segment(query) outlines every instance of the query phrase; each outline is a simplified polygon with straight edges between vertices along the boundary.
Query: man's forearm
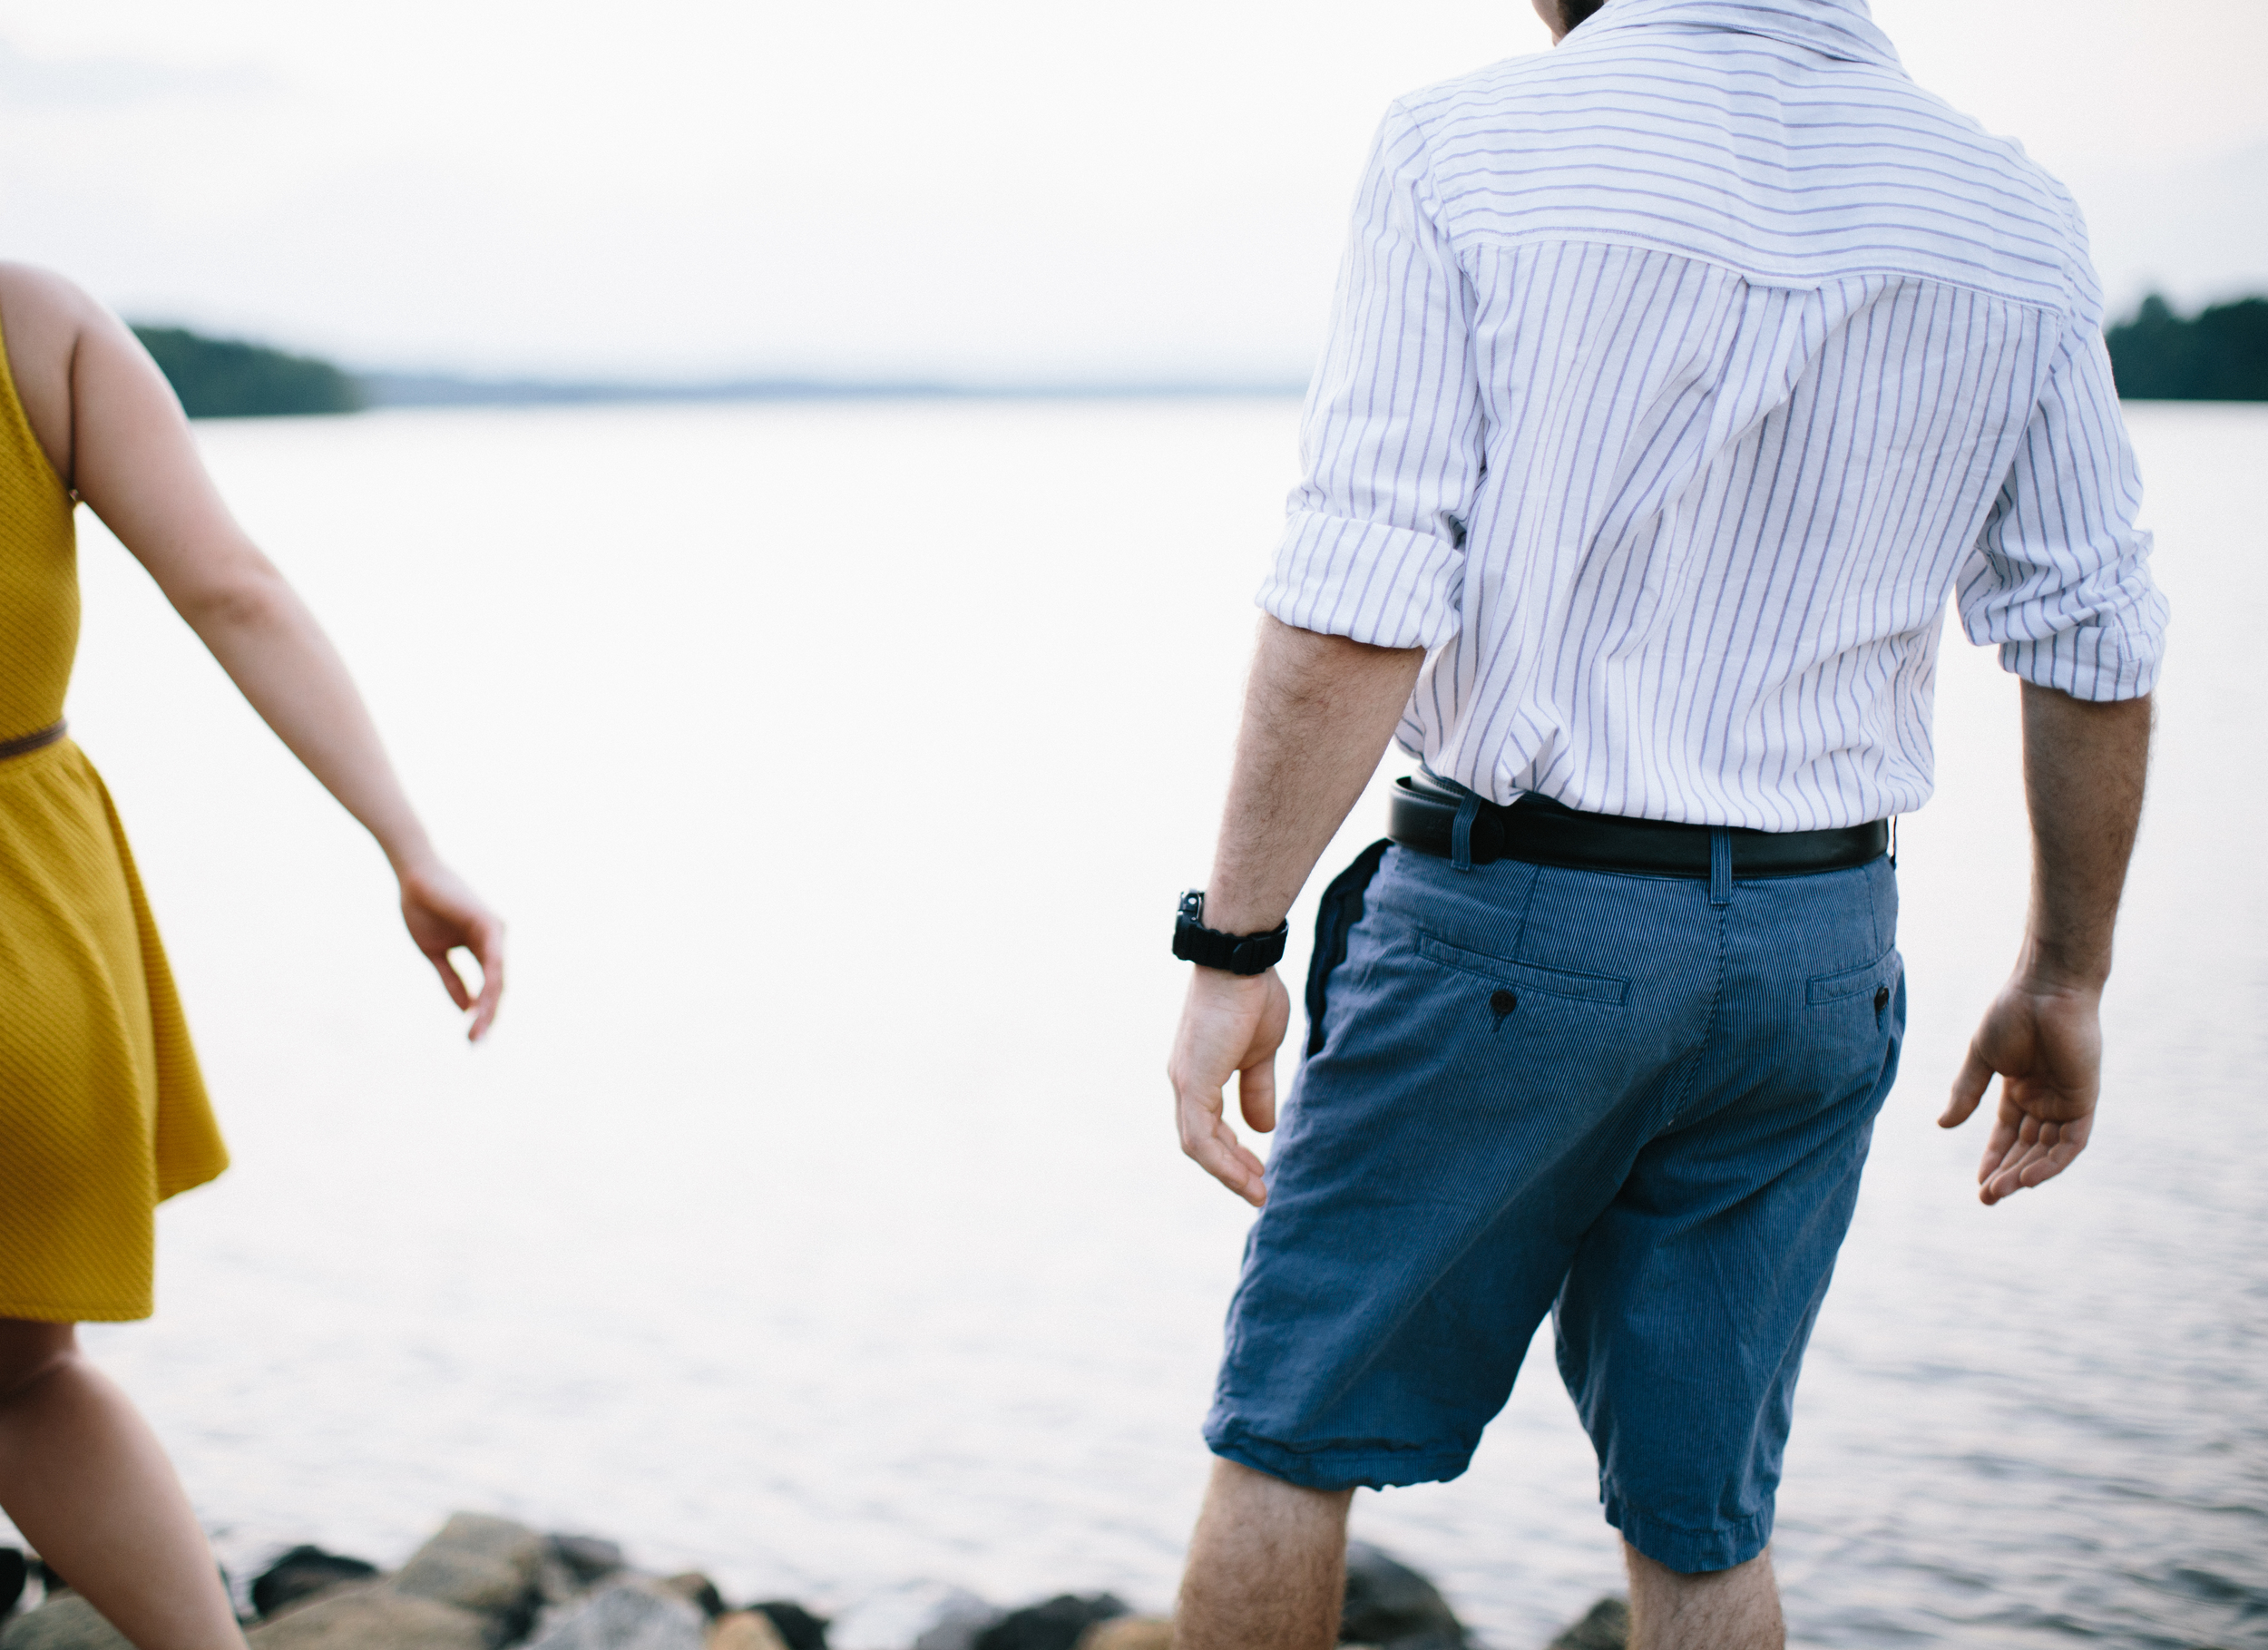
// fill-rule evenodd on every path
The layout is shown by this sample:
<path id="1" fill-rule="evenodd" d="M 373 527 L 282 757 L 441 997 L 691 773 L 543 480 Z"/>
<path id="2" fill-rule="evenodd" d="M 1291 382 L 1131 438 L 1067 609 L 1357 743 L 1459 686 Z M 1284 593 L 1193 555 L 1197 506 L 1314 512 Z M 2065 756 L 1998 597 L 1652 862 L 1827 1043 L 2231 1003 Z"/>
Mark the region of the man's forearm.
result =
<path id="1" fill-rule="evenodd" d="M 1205 922 L 1216 930 L 1249 934 L 1275 929 L 1374 771 L 1409 698 L 1423 657 L 1421 649 L 1388 649 L 1297 630 L 1266 618 L 1250 675 L 1232 779 L 1206 901 Z M 1195 967 L 1169 1065 L 1183 1150 L 1209 1173 L 1256 1206 L 1266 1201 L 1264 1167 L 1225 1119 L 1226 1087 L 1235 1078 L 1240 1112 L 1250 1128 L 1265 1133 L 1276 1125 L 1274 1059 L 1288 1025 L 1288 996 L 1274 969 L 1250 977 Z"/>
<path id="2" fill-rule="evenodd" d="M 2110 971 L 2113 930 L 2144 799 L 2153 715 L 2150 698 L 2093 704 L 2027 682 L 2022 688 L 2026 789 L 2034 845 L 2033 886 L 2022 971 L 2047 987 L 2099 990 Z"/>
<path id="3" fill-rule="evenodd" d="M 2000 1101 L 1979 1172 L 1981 1200 L 1989 1206 L 2063 1173 L 2087 1147 L 2100 1091 L 2100 998 L 2110 970 L 2113 930 L 2143 803 L 2152 715 L 2148 698 L 2098 705 L 2027 683 L 2022 689 L 2026 787 L 2034 846 L 2031 906 L 2025 942 L 2014 975 L 1988 1011 L 1953 1084 L 1940 1127 L 1958 1128 L 1976 1110 L 1996 1075 L 2001 1079 Z"/>
<path id="4" fill-rule="evenodd" d="M 1205 921 L 1209 927 L 1235 933 L 1264 932 L 1281 923 L 1320 856 L 1374 773 L 1413 688 L 1424 650 L 1384 649 L 1295 629 L 1266 617 L 1247 688 L 1232 777 L 1207 891 Z"/>

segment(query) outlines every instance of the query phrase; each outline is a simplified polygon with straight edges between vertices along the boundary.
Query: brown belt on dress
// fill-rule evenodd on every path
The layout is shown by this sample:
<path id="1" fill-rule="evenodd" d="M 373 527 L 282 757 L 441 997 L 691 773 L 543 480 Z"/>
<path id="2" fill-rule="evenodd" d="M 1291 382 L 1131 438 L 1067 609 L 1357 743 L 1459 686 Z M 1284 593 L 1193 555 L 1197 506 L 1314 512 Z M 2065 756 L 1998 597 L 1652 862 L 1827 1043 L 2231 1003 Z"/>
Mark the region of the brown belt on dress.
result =
<path id="1" fill-rule="evenodd" d="M 0 762 L 27 755 L 60 741 L 67 734 L 67 722 L 60 720 L 54 725 L 28 735 L 0 742 Z"/>

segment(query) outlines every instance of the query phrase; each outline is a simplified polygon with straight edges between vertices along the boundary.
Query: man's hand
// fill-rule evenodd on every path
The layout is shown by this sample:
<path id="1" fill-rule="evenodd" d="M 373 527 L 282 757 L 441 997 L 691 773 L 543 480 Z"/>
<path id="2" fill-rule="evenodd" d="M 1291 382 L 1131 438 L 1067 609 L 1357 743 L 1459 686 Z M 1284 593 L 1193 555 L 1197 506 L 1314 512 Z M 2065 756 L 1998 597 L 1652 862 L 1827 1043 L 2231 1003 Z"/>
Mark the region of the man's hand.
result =
<path id="1" fill-rule="evenodd" d="M 2055 987 L 2018 976 L 2004 989 L 1981 1022 L 1939 1123 L 1941 1128 L 1958 1128 L 1976 1110 L 1995 1074 L 2003 1079 L 1998 1114 L 1979 1172 L 1981 1200 L 1989 1206 L 2024 1188 L 2039 1186 L 2068 1167 L 2087 1146 L 2098 1095 L 2101 1046 L 2098 990 Z"/>
<path id="2" fill-rule="evenodd" d="M 2111 970 L 2113 929 L 2143 804 L 2153 713 L 2148 698 L 2097 703 L 2081 701 L 2027 681 L 2022 689 L 2026 795 L 2034 847 L 2031 904 L 2025 943 L 2014 976 L 1988 1011 L 1954 1085 L 1941 1127 L 1956 1128 L 1975 1111 L 1996 1072 L 2003 1079 L 1999 1111 L 1979 1174 L 1982 1201 L 1989 1206 L 2062 1173 L 2087 1146 L 2099 1090 L 2101 992 Z"/>
<path id="3" fill-rule="evenodd" d="M 1266 616 L 1250 674 L 1229 791 L 1206 896 L 1205 921 L 1223 932 L 1265 934 L 1283 921 L 1315 864 L 1374 773 L 1425 659 L 1423 649 L 1385 648 L 1295 629 Z M 1262 1164 L 1239 1140 L 1224 1115 L 1226 1084 L 1237 1073 L 1242 1115 L 1256 1130 L 1268 1132 L 1276 1123 L 1274 1058 L 1290 1022 L 1288 994 L 1274 971 L 1250 978 L 1196 966 L 1168 1066 L 1184 1151 L 1256 1207 L 1266 1201 Z"/>
<path id="4" fill-rule="evenodd" d="M 1275 970 L 1246 978 L 1204 967 L 1195 967 L 1167 1071 L 1176 1094 L 1180 1140 L 1186 1155 L 1256 1207 L 1266 1202 L 1263 1164 L 1240 1140 L 1225 1116 L 1225 1089 L 1231 1074 L 1237 1077 L 1239 1107 L 1246 1122 L 1256 1132 L 1271 1132 L 1276 1123 L 1275 1057 L 1289 1025 L 1289 995 Z"/>

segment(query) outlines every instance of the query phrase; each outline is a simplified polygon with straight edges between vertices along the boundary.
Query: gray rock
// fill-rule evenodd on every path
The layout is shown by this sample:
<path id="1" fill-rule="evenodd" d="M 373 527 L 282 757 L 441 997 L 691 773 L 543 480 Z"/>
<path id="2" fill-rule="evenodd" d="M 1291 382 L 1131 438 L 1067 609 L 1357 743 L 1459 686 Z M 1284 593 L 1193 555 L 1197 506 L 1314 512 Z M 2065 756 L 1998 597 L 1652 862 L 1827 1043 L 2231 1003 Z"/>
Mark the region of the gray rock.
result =
<path id="1" fill-rule="evenodd" d="M 557 1533 L 549 1538 L 553 1554 L 585 1585 L 627 1567 L 623 1548 L 614 1541 L 589 1536 Z"/>
<path id="2" fill-rule="evenodd" d="M 658 1586 L 696 1606 L 709 1619 L 713 1620 L 725 1613 L 727 1606 L 719 1591 L 712 1580 L 703 1573 L 688 1571 L 661 1579 Z"/>
<path id="3" fill-rule="evenodd" d="M 1341 1629 L 1342 1640 L 1380 1645 L 1388 1650 L 1463 1650 L 1468 1643 L 1464 1628 L 1437 1589 L 1422 1576 L 1373 1545 L 1356 1540 L 1348 1545 L 1345 1597 Z"/>
<path id="4" fill-rule="evenodd" d="M 1627 1650 L 1629 1617 L 1627 1603 L 1619 1596 L 1608 1596 L 1598 1601 L 1581 1620 L 1554 1640 L 1550 1650 Z"/>
<path id="5" fill-rule="evenodd" d="M 707 1640 L 707 1650 L 789 1650 L 768 1617 L 757 1610 L 728 1611 L 711 1624 Z"/>
<path id="6" fill-rule="evenodd" d="M 830 1622 L 826 1631 L 827 1650 L 969 1650 L 977 1634 L 997 1622 L 1003 1613 L 964 1588 L 930 1580 L 899 1584 L 866 1596 Z"/>
<path id="7" fill-rule="evenodd" d="M 752 1604 L 749 1608 L 766 1616 L 788 1650 L 827 1650 L 827 1620 L 815 1615 L 797 1603 L 787 1600 L 767 1600 Z"/>
<path id="8" fill-rule="evenodd" d="M 0 1634 L 0 1650 L 132 1650 L 128 1641 L 83 1598 L 74 1594 L 64 1594 L 13 1619 Z"/>
<path id="9" fill-rule="evenodd" d="M 253 1627 L 246 1636 L 251 1650 L 489 1650 L 491 1626 L 489 1617 L 426 1597 L 406 1596 L 386 1583 L 351 1583 L 330 1589 Z"/>
<path id="10" fill-rule="evenodd" d="M 947 1614 L 914 1639 L 912 1650 L 973 1650 L 980 1637 L 1004 1618 L 1005 1611 L 980 1601 L 977 1606 Z"/>
<path id="11" fill-rule="evenodd" d="M 407 1596 L 427 1598 L 486 1617 L 491 1645 L 503 1645 L 525 1634 L 541 1602 L 544 1559 L 556 1549 L 535 1531 L 511 1520 L 461 1511 L 410 1558 L 392 1581 L 396 1590 Z"/>
<path id="12" fill-rule="evenodd" d="M 546 1611 L 554 1610 L 579 1598 L 588 1587 L 575 1570 L 554 1552 L 547 1550 L 539 1565 L 535 1589 L 539 1599 L 538 1618 Z"/>
<path id="13" fill-rule="evenodd" d="M 547 1629 L 531 1650 L 702 1650 L 708 1620 L 699 1607 L 650 1581 L 631 1580 L 610 1583 L 592 1594 L 583 1605 Z"/>
<path id="14" fill-rule="evenodd" d="M 249 1596 L 254 1608 L 261 1618 L 271 1617 L 288 1607 L 343 1583 L 376 1578 L 377 1568 L 366 1561 L 327 1552 L 318 1547 L 302 1545 L 288 1550 L 249 1585 Z"/>
<path id="15" fill-rule="evenodd" d="M 1041 1604 L 1011 1612 L 974 1638 L 974 1650 L 1073 1650 L 1085 1632 L 1095 1625 L 1129 1614 L 1125 1603 L 1107 1593 L 1088 1596 L 1062 1595 Z"/>

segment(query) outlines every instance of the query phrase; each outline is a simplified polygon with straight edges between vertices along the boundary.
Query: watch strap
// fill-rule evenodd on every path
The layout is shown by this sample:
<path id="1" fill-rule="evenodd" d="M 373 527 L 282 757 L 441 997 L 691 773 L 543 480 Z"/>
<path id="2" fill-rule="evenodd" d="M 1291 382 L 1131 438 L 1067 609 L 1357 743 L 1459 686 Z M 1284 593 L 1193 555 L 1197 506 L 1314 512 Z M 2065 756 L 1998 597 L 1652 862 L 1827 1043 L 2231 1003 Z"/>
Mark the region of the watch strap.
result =
<path id="1" fill-rule="evenodd" d="M 1266 972 L 1282 960 L 1288 939 L 1288 920 L 1262 933 L 1235 935 L 1207 927 L 1203 923 L 1204 892 L 1192 890 L 1183 894 L 1178 913 L 1173 943 L 1173 955 L 1184 961 L 1247 977 Z"/>

